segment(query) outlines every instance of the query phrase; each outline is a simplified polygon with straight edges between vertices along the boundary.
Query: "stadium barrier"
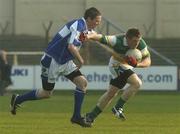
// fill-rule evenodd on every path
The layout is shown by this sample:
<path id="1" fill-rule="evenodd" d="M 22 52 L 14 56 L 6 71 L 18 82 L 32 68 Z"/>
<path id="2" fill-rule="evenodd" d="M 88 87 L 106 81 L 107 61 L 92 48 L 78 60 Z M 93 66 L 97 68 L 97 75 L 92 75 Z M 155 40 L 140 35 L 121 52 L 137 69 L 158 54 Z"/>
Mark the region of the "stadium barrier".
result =
<path id="1" fill-rule="evenodd" d="M 160 90 L 164 91 L 165 90 L 169 90 L 174 91 L 178 89 L 178 70 L 177 66 L 153 66 L 145 69 L 139 68 L 135 69 L 135 71 L 142 80 L 143 84 L 141 88 L 143 90 Z M 37 65 L 33 66 L 13 66 L 12 72 L 12 76 L 13 84 L 10 88 L 11 89 L 19 90 L 23 89 L 22 90 L 26 89 L 27 90 L 35 88 L 41 88 L 41 80 L 40 75 L 41 71 L 41 67 Z M 109 81 L 112 77 L 109 71 L 108 66 L 83 66 L 81 70 L 87 79 L 89 83 L 88 84 L 88 89 L 97 90 L 104 90 L 108 88 Z M 55 89 L 59 90 L 60 89 L 70 90 L 74 89 L 74 85 L 70 82 L 64 77 L 58 77 L 60 78 L 56 79 L 56 84 Z"/>
<path id="2" fill-rule="evenodd" d="M 26 55 L 30 56 L 35 55 L 43 55 L 43 52 L 41 51 L 25 51 L 27 52 L 23 51 L 9 51 L 11 52 L 7 52 L 7 54 L 13 56 L 13 65 L 19 65 L 18 60 L 18 56 L 22 55 Z"/>

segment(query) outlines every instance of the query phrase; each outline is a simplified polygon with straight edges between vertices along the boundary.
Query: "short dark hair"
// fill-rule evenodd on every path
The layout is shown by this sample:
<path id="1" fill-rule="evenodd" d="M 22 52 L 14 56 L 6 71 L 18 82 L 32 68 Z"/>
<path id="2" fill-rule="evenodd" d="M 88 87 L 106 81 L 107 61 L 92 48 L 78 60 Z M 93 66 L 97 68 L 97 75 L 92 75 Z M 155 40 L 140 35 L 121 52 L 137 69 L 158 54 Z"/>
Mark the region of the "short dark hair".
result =
<path id="1" fill-rule="evenodd" d="M 98 16 L 102 15 L 101 14 L 99 10 L 94 7 L 90 7 L 92 8 L 89 8 L 85 11 L 84 16 L 85 19 L 89 18 L 88 17 L 92 20 Z"/>
<path id="2" fill-rule="evenodd" d="M 135 28 L 131 28 L 127 30 L 129 31 L 126 32 L 126 37 L 131 38 L 136 37 L 140 37 L 141 35 L 140 31 L 138 30 L 140 29 Z"/>

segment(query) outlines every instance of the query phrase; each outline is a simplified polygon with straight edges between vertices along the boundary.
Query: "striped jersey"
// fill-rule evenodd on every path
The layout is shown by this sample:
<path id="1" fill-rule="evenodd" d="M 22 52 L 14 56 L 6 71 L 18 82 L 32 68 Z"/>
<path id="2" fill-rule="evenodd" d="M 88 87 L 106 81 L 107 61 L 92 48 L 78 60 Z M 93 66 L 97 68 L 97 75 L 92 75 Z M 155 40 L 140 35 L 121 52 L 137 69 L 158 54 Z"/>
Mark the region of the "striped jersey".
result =
<path id="1" fill-rule="evenodd" d="M 113 50 L 122 55 L 125 55 L 126 53 L 130 48 L 128 46 L 127 41 L 125 35 L 113 35 L 111 36 L 103 36 L 100 40 L 101 43 L 109 45 L 111 47 L 112 47 Z M 144 58 L 150 55 L 149 51 L 148 51 L 146 42 L 141 38 L 139 43 L 137 47 L 137 50 L 138 48 L 141 52 L 143 57 Z"/>
<path id="2" fill-rule="evenodd" d="M 84 18 L 80 18 L 80 19 L 73 20 L 69 22 L 60 29 L 49 43 L 47 49 L 46 47 L 45 53 L 55 59 L 56 62 L 60 64 L 63 64 L 69 61 L 69 60 L 73 60 L 74 58 L 70 51 L 68 49 L 68 45 L 70 44 L 74 45 L 80 49 L 81 45 L 82 47 L 82 43 L 79 39 L 79 36 L 81 32 L 85 32 L 86 33 L 88 31 L 86 22 Z"/>

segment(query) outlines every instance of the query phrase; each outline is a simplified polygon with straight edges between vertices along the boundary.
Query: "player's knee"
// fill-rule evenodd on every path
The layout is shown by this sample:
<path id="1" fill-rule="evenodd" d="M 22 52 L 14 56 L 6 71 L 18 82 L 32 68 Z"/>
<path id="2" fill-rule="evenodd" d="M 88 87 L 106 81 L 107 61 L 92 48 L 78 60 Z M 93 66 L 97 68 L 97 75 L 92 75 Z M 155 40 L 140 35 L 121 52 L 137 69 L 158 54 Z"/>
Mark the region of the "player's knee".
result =
<path id="1" fill-rule="evenodd" d="M 86 79 L 84 81 L 83 87 L 86 89 L 88 83 Z"/>
<path id="2" fill-rule="evenodd" d="M 139 79 L 138 79 L 133 83 L 133 87 L 134 86 L 136 90 L 139 90 L 142 85 L 142 81 Z"/>
<path id="3" fill-rule="evenodd" d="M 50 98 L 52 94 L 52 91 L 40 90 L 39 90 L 37 94 L 39 98 Z"/>
<path id="4" fill-rule="evenodd" d="M 80 86 L 80 88 L 84 90 L 85 91 L 87 86 L 87 82 L 88 83 L 86 79 L 82 79 Z"/>

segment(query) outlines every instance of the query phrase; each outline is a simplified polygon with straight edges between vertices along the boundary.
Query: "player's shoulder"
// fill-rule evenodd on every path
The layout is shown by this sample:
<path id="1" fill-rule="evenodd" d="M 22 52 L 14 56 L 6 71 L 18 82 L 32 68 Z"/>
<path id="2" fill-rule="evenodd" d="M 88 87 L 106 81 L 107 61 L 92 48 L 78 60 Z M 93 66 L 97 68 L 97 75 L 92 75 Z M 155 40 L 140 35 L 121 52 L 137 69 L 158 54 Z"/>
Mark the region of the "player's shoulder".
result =
<path id="1" fill-rule="evenodd" d="M 77 18 L 79 19 L 74 19 L 70 21 L 66 24 L 67 28 L 70 29 L 72 27 L 77 30 L 80 31 L 84 31 L 86 28 L 86 23 L 84 19 L 82 18 Z"/>
<path id="2" fill-rule="evenodd" d="M 125 36 L 124 34 L 117 34 L 119 35 L 114 35 L 116 39 L 117 44 L 123 44 Z"/>
<path id="3" fill-rule="evenodd" d="M 144 39 L 141 37 L 138 47 L 138 49 L 142 50 L 143 49 L 147 47 L 147 45 Z"/>
<path id="4" fill-rule="evenodd" d="M 83 17 L 76 20 L 78 24 L 76 25 L 78 25 L 78 29 L 81 31 L 87 30 L 86 29 L 86 22 L 84 18 Z"/>
<path id="5" fill-rule="evenodd" d="M 77 20 L 78 19 L 72 19 L 74 20 L 70 20 L 70 21 L 66 23 L 66 25 L 68 28 L 72 26 Z"/>
<path id="6" fill-rule="evenodd" d="M 84 23 L 86 22 L 84 18 L 83 17 L 76 20 L 78 21 L 78 22 L 82 24 L 86 24 Z"/>
<path id="7" fill-rule="evenodd" d="M 122 40 L 125 38 L 125 34 L 118 34 L 113 36 L 117 36 L 115 37 Z"/>
<path id="8" fill-rule="evenodd" d="M 118 34 L 114 35 L 110 35 L 110 37 L 116 38 L 116 40 L 123 40 L 125 36 L 122 34 Z"/>
<path id="9" fill-rule="evenodd" d="M 83 25 L 85 24 L 85 20 L 82 18 L 76 18 L 78 19 L 73 19 L 66 23 L 66 25 L 70 25 L 68 26 L 75 24 L 73 23 L 77 23 Z"/>

